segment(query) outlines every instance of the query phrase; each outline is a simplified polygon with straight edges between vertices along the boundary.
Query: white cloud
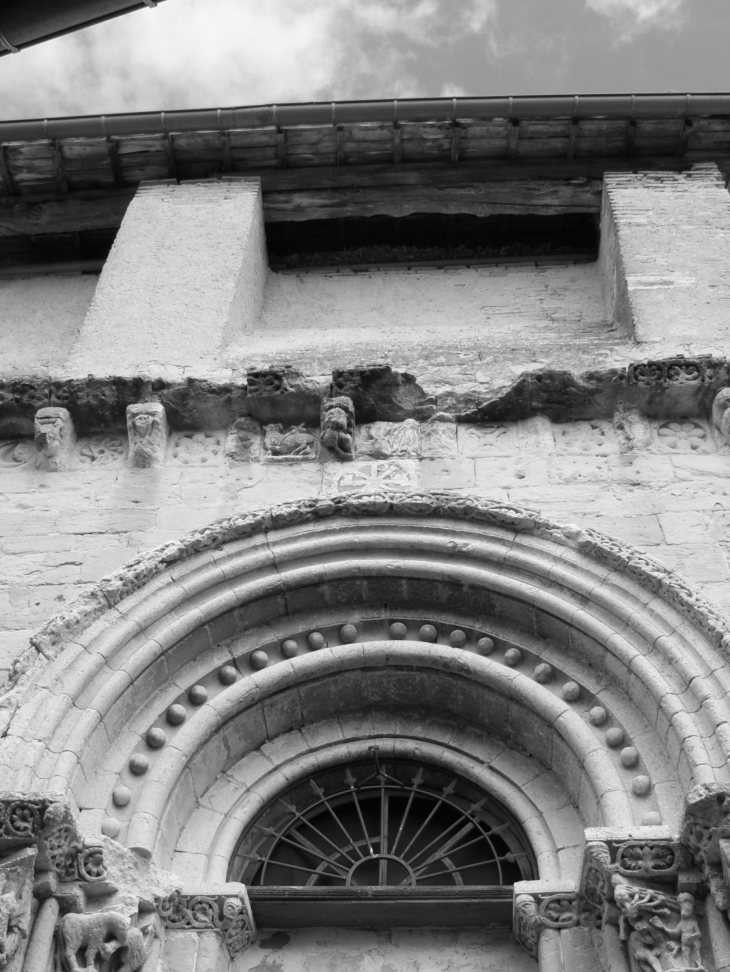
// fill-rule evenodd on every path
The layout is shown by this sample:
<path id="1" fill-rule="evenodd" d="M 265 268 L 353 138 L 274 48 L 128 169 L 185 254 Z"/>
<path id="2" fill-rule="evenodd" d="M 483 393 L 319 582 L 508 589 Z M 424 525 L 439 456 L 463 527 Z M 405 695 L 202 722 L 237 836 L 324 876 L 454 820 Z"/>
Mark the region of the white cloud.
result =
<path id="1" fill-rule="evenodd" d="M 621 40 L 631 39 L 644 30 L 652 28 L 674 29 L 681 25 L 685 0 L 585 0 L 587 8 L 599 14 L 609 17 L 619 29 Z"/>
<path id="2" fill-rule="evenodd" d="M 252 3 L 235 0 L 169 0 L 153 10 L 137 12 L 96 27 L 0 59 L 0 89 L 4 92 L 0 109 L 4 118 L 123 111 L 367 97 L 401 97 L 431 94 L 419 89 L 412 65 L 425 50 L 456 42 L 467 34 L 487 29 L 499 0 L 349 0 L 262 0 Z"/>

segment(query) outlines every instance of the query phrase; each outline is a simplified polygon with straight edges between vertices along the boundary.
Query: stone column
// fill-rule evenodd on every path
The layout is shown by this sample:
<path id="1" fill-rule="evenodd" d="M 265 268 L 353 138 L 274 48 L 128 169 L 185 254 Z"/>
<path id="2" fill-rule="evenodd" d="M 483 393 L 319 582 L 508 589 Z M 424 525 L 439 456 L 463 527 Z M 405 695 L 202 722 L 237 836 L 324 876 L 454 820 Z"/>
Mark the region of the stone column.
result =
<path id="1" fill-rule="evenodd" d="M 607 173 L 604 178 L 599 262 L 601 266 L 608 314 L 642 342 L 696 343 L 721 347 L 730 335 L 730 320 L 727 309 L 730 298 L 730 282 L 726 274 L 727 250 L 730 240 L 730 198 L 716 164 L 695 165 L 687 172 Z"/>
<path id="2" fill-rule="evenodd" d="M 178 378 L 194 371 L 197 375 L 220 366 L 222 348 L 256 324 L 262 306 L 267 269 L 260 182 L 252 179 L 182 183 L 142 183 L 126 213 L 101 277 L 84 323 L 69 357 L 67 371 L 74 376 L 93 374 L 135 375 L 153 372 L 163 377 Z"/>
<path id="3" fill-rule="evenodd" d="M 47 972 L 54 943 L 56 926 L 59 915 L 59 901 L 54 897 L 48 897 L 42 902 L 36 915 L 26 953 L 22 972 Z"/>

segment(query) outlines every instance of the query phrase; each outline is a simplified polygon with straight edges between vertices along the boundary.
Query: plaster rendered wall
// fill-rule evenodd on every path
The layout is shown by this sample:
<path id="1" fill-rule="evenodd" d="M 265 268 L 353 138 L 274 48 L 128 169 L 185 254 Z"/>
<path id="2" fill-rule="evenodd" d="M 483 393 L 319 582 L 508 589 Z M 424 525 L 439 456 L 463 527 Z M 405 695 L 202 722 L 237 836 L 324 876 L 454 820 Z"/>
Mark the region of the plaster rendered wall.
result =
<path id="1" fill-rule="evenodd" d="M 80 331 L 99 278 L 97 274 L 61 274 L 41 276 L 8 278 L 0 279 L 0 358 L 3 376 L 56 374 L 67 359 L 70 350 Z"/>
<path id="2" fill-rule="evenodd" d="M 451 490 L 458 494 L 474 493 L 542 510 L 547 517 L 597 528 L 633 543 L 699 586 L 711 600 L 730 611 L 730 455 L 718 444 L 704 418 L 670 425 L 661 420 L 651 420 L 651 442 L 645 453 L 621 455 L 610 421 L 552 424 L 543 417 L 522 422 L 475 426 L 446 423 L 379 423 L 358 429 L 356 461 L 342 462 L 322 456 L 309 460 L 264 456 L 260 462 L 235 462 L 225 457 L 225 431 L 172 434 L 164 466 L 157 469 L 129 469 L 125 463 L 125 439 L 114 435 L 79 440 L 74 467 L 67 472 L 43 472 L 33 468 L 32 445 L 4 442 L 0 447 L 0 612 L 5 630 L 0 635 L 0 668 L 7 670 L 32 631 L 96 580 L 140 552 L 233 512 L 306 497 L 382 487 Z"/>
<path id="3" fill-rule="evenodd" d="M 487 927 L 476 929 L 441 929 L 397 928 L 389 930 L 326 929 L 318 928 L 281 931 L 264 930 L 257 941 L 232 965 L 232 972 L 367 972 L 491 972 L 535 972 L 536 964 L 510 937 L 509 929 Z"/>
<path id="4" fill-rule="evenodd" d="M 627 347 L 627 337 L 610 327 L 602 301 L 600 271 L 597 264 L 550 266 L 515 266 L 439 269 L 396 269 L 374 272 L 270 273 L 263 311 L 258 325 L 239 342 L 226 350 L 231 365 L 245 360 L 255 365 L 294 362 L 306 373 L 317 373 L 357 362 L 386 361 L 428 381 L 448 379 L 487 383 L 559 361 L 573 361 L 578 369 L 621 356 L 620 346 Z"/>

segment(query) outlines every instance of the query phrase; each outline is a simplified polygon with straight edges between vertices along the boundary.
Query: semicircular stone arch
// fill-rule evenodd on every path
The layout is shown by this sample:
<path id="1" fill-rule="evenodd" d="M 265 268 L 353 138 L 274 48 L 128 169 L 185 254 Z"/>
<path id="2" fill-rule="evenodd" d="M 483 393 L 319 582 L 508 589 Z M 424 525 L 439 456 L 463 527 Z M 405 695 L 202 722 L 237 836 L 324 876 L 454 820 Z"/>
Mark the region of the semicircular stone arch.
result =
<path id="1" fill-rule="evenodd" d="M 535 511 L 441 495 L 378 495 L 310 501 L 232 518 L 152 552 L 106 580 L 39 632 L 5 704 L 11 715 L 2 744 L 11 785 L 58 800 L 72 800 L 87 839 L 109 838 L 189 880 L 226 881 L 239 838 L 259 809 L 294 780 L 331 760 L 346 760 L 375 738 L 384 753 L 417 752 L 476 781 L 509 809 L 529 838 L 542 879 L 578 879 L 584 828 L 606 827 L 628 831 L 659 825 L 675 834 L 680 826 L 683 796 L 694 786 L 730 785 L 726 754 L 730 747 L 725 658 L 728 637 L 724 619 L 676 576 L 638 552 L 601 535 L 544 521 Z"/>

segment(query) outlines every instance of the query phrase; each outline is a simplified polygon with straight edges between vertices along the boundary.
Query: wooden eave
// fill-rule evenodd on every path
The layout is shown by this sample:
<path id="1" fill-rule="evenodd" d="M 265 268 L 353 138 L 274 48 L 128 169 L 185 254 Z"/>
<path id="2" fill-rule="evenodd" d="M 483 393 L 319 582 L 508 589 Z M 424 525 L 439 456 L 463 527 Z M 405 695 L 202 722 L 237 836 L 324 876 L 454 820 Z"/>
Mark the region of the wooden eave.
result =
<path id="1" fill-rule="evenodd" d="M 116 229 L 136 188 L 142 180 L 190 180 L 253 177 L 261 179 L 266 221 L 437 212 L 476 214 L 511 213 L 599 212 L 602 175 L 607 171 L 684 170 L 697 163 L 716 162 L 726 179 L 730 174 L 730 115 L 686 117 L 679 115 L 613 117 L 521 117 L 339 122 L 324 124 L 273 125 L 113 135 L 68 136 L 0 142 L 0 238 Z M 14 128 L 8 122 L 0 135 Z"/>

